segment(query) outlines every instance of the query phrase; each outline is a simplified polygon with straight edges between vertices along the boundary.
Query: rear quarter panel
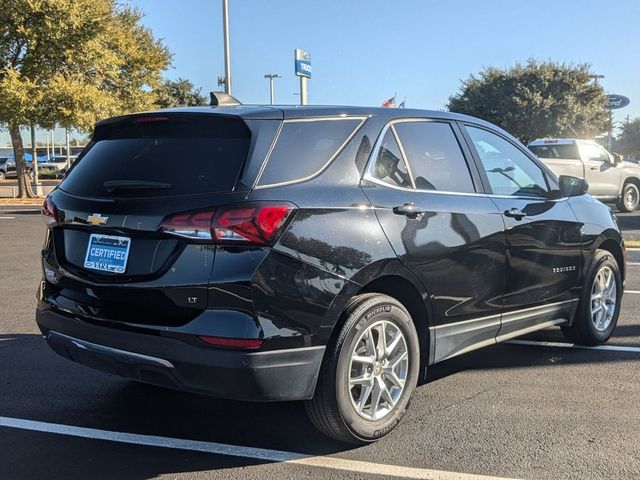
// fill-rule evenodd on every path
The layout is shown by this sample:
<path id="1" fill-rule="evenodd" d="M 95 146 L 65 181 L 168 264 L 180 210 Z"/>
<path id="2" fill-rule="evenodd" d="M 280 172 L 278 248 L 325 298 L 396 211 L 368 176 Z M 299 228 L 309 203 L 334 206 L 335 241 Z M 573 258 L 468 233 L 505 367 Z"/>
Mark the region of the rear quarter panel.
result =
<path id="1" fill-rule="evenodd" d="M 321 175 L 301 183 L 253 190 L 249 200 L 291 201 L 299 208 L 291 222 L 259 269 L 253 283 L 258 290 L 253 295 L 259 300 L 265 291 L 273 301 L 267 312 L 266 295 L 261 314 L 267 313 L 274 321 L 287 324 L 301 333 L 312 335 L 314 342 L 326 342 L 349 299 L 365 284 L 377 277 L 395 272 L 402 267 L 382 230 L 371 205 L 359 186 L 362 171 L 381 126 L 370 118 Z M 278 275 L 288 272 L 292 276 L 289 282 L 278 282 Z M 298 265 L 295 270 L 290 265 Z M 288 301 L 279 302 L 281 298 Z"/>

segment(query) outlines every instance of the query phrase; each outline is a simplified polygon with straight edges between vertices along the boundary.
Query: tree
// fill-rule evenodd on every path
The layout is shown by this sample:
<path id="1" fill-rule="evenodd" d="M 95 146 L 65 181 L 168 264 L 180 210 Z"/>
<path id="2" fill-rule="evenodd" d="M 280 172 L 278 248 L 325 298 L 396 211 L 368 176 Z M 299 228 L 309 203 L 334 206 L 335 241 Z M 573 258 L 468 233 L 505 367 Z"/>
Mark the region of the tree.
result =
<path id="1" fill-rule="evenodd" d="M 176 80 L 165 80 L 160 87 L 155 90 L 156 99 L 155 102 L 159 107 L 164 108 L 187 106 L 194 106 L 205 105 L 207 101 L 206 97 L 201 94 L 201 88 L 196 89 L 190 80 L 179 78 Z"/>
<path id="2" fill-rule="evenodd" d="M 12 140 L 18 176 L 19 197 L 34 196 L 28 179 L 20 128 L 34 123 L 50 129 L 55 125 L 89 131 L 97 119 L 133 110 L 147 109 L 153 106 L 154 96 L 151 90 L 161 83 L 161 72 L 168 67 L 171 58 L 167 49 L 140 23 L 141 13 L 114 0 L 2 0 L 0 11 L 0 122 L 7 125 Z"/>
<path id="3" fill-rule="evenodd" d="M 499 125 L 526 143 L 534 138 L 565 136 L 593 136 L 606 128 L 607 120 L 607 113 L 604 107 L 606 99 L 604 90 L 590 78 L 591 72 L 588 64 L 577 65 L 529 60 L 526 65 L 517 64 L 509 69 L 487 68 L 477 76 L 473 75 L 463 82 L 460 91 L 449 98 L 448 110 L 475 116 Z"/>
<path id="4" fill-rule="evenodd" d="M 640 118 L 635 118 L 635 119 L 624 124 L 622 132 L 616 142 L 618 147 L 623 154 L 632 158 L 640 158 Z"/>

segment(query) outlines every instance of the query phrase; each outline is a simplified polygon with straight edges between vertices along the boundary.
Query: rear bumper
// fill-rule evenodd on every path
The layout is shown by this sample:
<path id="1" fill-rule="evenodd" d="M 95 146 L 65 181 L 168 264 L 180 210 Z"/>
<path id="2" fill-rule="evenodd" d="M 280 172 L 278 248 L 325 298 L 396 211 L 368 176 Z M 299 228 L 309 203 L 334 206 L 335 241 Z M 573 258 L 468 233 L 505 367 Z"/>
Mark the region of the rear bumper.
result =
<path id="1" fill-rule="evenodd" d="M 159 335 L 133 332 L 95 325 L 74 317 L 61 314 L 47 308 L 38 308 L 36 314 L 37 323 L 51 348 L 63 357 L 98 370 L 151 384 L 223 398 L 251 401 L 285 401 L 310 399 L 314 394 L 317 378 L 325 347 L 311 347 L 259 352 L 247 352 L 193 345 L 178 339 Z"/>

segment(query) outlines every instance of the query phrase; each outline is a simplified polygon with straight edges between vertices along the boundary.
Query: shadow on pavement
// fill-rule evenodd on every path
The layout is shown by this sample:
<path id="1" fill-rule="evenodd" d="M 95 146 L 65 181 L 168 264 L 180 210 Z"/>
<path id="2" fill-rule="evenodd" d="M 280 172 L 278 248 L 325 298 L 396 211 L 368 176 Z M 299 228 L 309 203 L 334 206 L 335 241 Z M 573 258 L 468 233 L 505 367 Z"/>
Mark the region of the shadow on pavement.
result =
<path id="1" fill-rule="evenodd" d="M 254 403 L 223 400 L 151 386 L 94 371 L 57 356 L 40 335 L 0 334 L 0 416 L 115 431 L 289 451 L 313 455 L 327 455 L 348 450 L 354 447 L 327 439 L 309 423 L 302 402 L 270 403 Z M 0 452 L 15 450 L 16 438 L 25 438 L 25 451 L 37 452 L 37 461 L 26 462 L 1 456 L 5 465 L 20 465 L 20 472 L 15 472 L 11 478 L 52 478 L 52 472 L 42 465 L 48 465 L 55 470 L 75 465 L 76 470 L 56 472 L 53 476 L 59 478 L 119 478 L 130 479 L 155 478 L 160 474 L 242 467 L 270 462 L 186 451 L 137 446 L 10 429 L 0 428 Z M 137 451 L 145 460 L 136 459 Z"/>
<path id="2" fill-rule="evenodd" d="M 3 334 L 0 338 L 0 415 L 11 417 L 122 432 L 144 434 L 322 455 L 347 451 L 354 447 L 329 440 L 316 431 L 308 420 L 301 402 L 258 404 L 216 399 L 140 384 L 91 370 L 57 356 L 39 335 Z M 75 438 L 41 433 L 0 428 L 0 451 L 7 452 L 4 463 L 18 469 L 11 478 L 68 478 L 72 477 L 141 479 L 154 478 L 161 474 L 238 468 L 269 463 L 264 461 Z M 429 369 L 427 383 L 431 383 L 462 371 L 544 367 L 550 365 L 550 349 L 501 344 L 448 360 Z M 640 355 L 566 349 L 557 364 L 581 364 L 640 360 Z M 639 326 L 622 327 L 624 335 L 638 335 Z M 27 452 L 37 453 L 37 460 L 29 461 L 19 458 Z"/>

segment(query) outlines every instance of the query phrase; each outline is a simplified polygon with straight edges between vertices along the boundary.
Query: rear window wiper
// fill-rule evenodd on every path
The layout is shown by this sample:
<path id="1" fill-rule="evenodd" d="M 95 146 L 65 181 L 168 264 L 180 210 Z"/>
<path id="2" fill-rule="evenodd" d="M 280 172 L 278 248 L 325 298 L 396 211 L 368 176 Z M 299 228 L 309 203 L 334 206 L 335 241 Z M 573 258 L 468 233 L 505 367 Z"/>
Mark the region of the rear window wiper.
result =
<path id="1" fill-rule="evenodd" d="M 172 184 L 161 182 L 148 181 L 140 180 L 111 180 L 103 182 L 103 185 L 109 193 L 117 190 L 134 190 L 157 189 L 168 189 L 172 188 Z"/>

